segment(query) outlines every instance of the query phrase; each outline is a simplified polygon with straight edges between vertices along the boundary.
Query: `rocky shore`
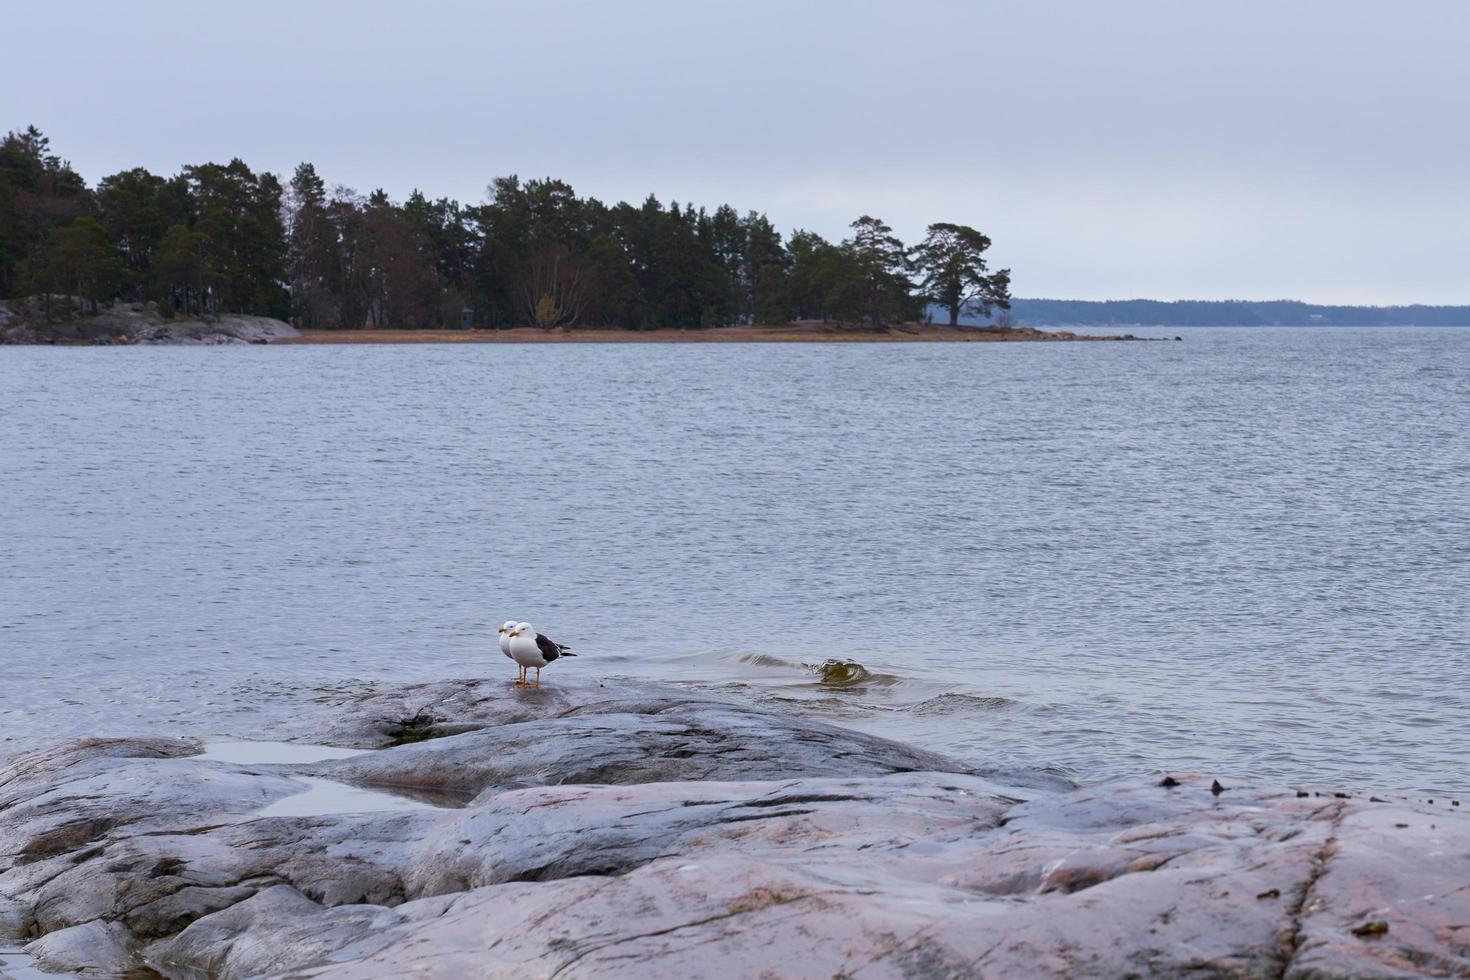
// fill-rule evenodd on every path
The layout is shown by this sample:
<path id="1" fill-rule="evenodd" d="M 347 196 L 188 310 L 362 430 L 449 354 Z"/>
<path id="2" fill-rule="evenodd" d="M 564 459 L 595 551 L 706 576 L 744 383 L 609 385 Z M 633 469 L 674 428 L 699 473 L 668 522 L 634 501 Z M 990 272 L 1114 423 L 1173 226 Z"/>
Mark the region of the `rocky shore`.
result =
<path id="1" fill-rule="evenodd" d="M 1077 342 L 1146 340 L 1131 334 L 1107 335 L 1020 326 L 982 326 L 910 323 L 880 327 L 808 321 L 777 325 L 745 325 L 690 329 L 633 330 L 607 327 L 545 330 L 529 327 L 501 329 L 298 329 L 285 322 L 265 317 L 225 314 L 204 319 L 161 317 L 156 304 L 118 303 L 88 314 L 85 304 L 60 297 L 55 301 L 71 314 L 45 319 L 37 300 L 27 300 L 20 313 L 0 301 L 0 344 L 120 345 L 314 344 L 650 343 L 943 342 Z"/>
<path id="2" fill-rule="evenodd" d="M 186 317 L 165 318 L 160 315 L 156 304 L 115 303 L 94 313 L 77 312 L 48 320 L 43 317 L 36 300 L 29 300 L 20 312 L 0 302 L 0 344 L 103 345 L 229 345 L 273 342 L 298 337 L 299 332 L 285 322 L 267 317 L 227 314 L 201 319 Z M 58 300 L 64 310 L 68 305 L 63 298 Z"/>
<path id="3" fill-rule="evenodd" d="M 500 678 L 389 688 L 319 706 L 319 713 L 257 736 L 344 749 L 290 762 L 292 746 L 225 746 L 166 736 L 72 741 L 15 759 L 0 772 L 0 946 L 23 947 L 32 967 L 102 976 L 489 977 L 1362 977 L 1470 975 L 1470 821 L 1458 801 L 1390 799 L 1163 774 L 1079 787 L 1042 773 L 976 770 L 932 752 L 675 688 L 610 681 L 521 690 Z"/>

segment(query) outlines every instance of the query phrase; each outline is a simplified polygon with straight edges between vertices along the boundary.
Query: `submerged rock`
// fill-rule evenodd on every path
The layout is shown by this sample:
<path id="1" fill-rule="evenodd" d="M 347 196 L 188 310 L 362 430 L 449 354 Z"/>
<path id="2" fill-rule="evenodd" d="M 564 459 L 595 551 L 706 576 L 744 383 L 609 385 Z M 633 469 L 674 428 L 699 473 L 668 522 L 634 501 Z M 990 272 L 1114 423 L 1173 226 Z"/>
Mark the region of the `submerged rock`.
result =
<path id="1" fill-rule="evenodd" d="M 672 688 L 612 683 L 518 691 L 508 681 L 447 683 L 386 689 L 343 700 L 285 729 L 292 737 L 383 751 L 298 765 L 202 761 L 189 739 L 84 740 L 30 755 L 0 771 L 0 943 L 26 939 L 41 966 L 111 975 L 144 966 L 168 976 L 711 976 L 1311 976 L 1458 975 L 1470 970 L 1470 825 L 1462 810 L 1404 802 L 1312 797 L 1238 780 L 1216 795 L 1210 777 L 1179 775 L 1164 789 L 1157 774 L 1076 789 L 1051 777 L 978 772 L 929 752 Z M 464 806 L 296 817 L 260 815 L 311 777 L 366 786 L 459 791 Z"/>

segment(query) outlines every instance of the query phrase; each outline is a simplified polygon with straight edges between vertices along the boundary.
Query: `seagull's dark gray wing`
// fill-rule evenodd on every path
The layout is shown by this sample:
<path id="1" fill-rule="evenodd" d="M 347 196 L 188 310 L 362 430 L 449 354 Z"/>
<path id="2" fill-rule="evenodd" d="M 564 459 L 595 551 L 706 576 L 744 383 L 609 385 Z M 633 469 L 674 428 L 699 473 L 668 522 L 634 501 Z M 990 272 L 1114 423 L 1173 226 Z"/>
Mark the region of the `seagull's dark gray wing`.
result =
<path id="1" fill-rule="evenodd" d="M 569 648 L 560 645 L 551 640 L 543 634 L 537 633 L 536 638 L 538 648 L 544 658 L 548 663 L 563 655 L 570 656 L 576 656 Z"/>

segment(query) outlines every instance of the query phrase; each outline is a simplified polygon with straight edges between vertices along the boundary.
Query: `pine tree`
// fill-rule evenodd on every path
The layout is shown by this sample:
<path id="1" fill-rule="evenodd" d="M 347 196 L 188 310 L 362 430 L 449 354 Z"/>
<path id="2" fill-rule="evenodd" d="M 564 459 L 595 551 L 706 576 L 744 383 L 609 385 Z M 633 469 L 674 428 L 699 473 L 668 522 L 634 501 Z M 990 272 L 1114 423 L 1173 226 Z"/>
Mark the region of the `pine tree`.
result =
<path id="1" fill-rule="evenodd" d="M 1009 269 L 989 274 L 983 254 L 992 244 L 989 238 L 971 227 L 948 223 L 937 223 L 928 226 L 926 239 L 914 250 L 917 264 L 924 277 L 923 285 L 929 300 L 948 309 L 950 326 L 957 325 L 959 316 L 967 307 L 986 317 L 994 308 L 1009 309 Z"/>
<path id="2" fill-rule="evenodd" d="M 847 261 L 834 287 L 843 311 L 875 325 L 883 325 L 908 319 L 917 313 L 909 273 L 911 266 L 907 250 L 888 224 L 865 214 L 850 224 L 855 234 L 842 245 Z"/>
<path id="3" fill-rule="evenodd" d="M 82 178 L 64 161 L 50 152 L 50 141 L 36 127 L 31 126 L 22 132 L 9 132 L 0 143 L 0 297 L 20 295 L 43 287 L 44 268 L 53 230 L 67 225 L 90 209 L 91 197 Z"/>
<path id="4" fill-rule="evenodd" d="M 238 157 L 225 166 L 213 163 L 184 167 L 184 176 L 198 216 L 192 228 L 208 235 L 214 253 L 210 256 L 220 311 L 242 312 L 271 316 L 289 316 L 290 300 L 286 287 L 285 259 L 287 252 L 285 229 L 281 218 L 283 190 L 277 178 L 268 173 L 256 174 Z"/>
<path id="5" fill-rule="evenodd" d="M 102 225 L 95 218 L 83 215 L 69 225 L 52 233 L 52 241 L 47 251 L 44 276 L 49 292 L 59 292 L 74 295 L 88 302 L 95 313 L 100 303 L 113 297 L 124 276 L 123 266 Z"/>
<path id="6" fill-rule="evenodd" d="M 764 215 L 751 211 L 743 220 L 745 250 L 742 259 L 742 278 L 746 289 L 745 311 L 752 323 L 784 323 L 793 316 L 789 279 L 790 263 L 788 254 L 782 245 L 781 235 Z"/>
<path id="7" fill-rule="evenodd" d="M 99 218 L 120 255 L 128 276 L 123 292 L 135 299 L 162 298 L 153 271 L 155 255 L 167 229 L 174 224 L 187 224 L 191 218 L 189 197 L 182 181 L 165 179 L 142 168 L 135 168 L 103 178 L 99 183 L 96 194 Z"/>
<path id="8" fill-rule="evenodd" d="M 335 274 L 340 266 L 336 253 L 338 244 L 335 231 L 328 217 L 326 186 L 311 163 L 302 162 L 296 169 L 290 182 L 287 197 L 287 246 L 286 263 L 293 315 L 304 328 L 319 328 L 340 325 L 341 297 Z"/>
<path id="9" fill-rule="evenodd" d="M 167 229 L 157 249 L 154 261 L 154 276 L 172 305 L 188 315 L 192 311 L 201 316 L 205 315 L 214 292 L 212 285 L 215 272 L 212 262 L 214 244 L 206 233 L 189 229 L 181 224 L 174 224 Z"/>

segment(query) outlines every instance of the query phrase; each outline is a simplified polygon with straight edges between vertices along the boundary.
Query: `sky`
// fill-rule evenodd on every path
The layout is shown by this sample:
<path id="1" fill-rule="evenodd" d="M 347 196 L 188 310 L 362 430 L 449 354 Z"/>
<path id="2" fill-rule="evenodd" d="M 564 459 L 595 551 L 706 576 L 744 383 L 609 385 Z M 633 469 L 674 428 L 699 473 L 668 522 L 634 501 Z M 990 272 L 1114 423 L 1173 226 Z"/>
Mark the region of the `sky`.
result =
<path id="1" fill-rule="evenodd" d="M 248 3 L 0 1 L 0 130 L 36 124 L 89 181 L 137 165 L 170 175 L 185 164 L 234 158 L 283 175 L 308 159 L 330 184 L 479 202 L 495 175 L 555 176 L 608 203 L 647 197 L 765 212 L 781 230 L 803 227 L 837 240 L 859 214 L 880 216 L 911 244 L 936 220 L 974 225 L 993 238 L 993 267 L 1010 266 L 1016 296 L 1070 298 L 1296 298 L 1325 303 L 1470 303 L 1470 4 L 1460 0 L 1234 0 L 1230 4 L 1167 0 L 900 0 L 740 0 L 528 0 L 524 2 L 257 0 Z"/>

